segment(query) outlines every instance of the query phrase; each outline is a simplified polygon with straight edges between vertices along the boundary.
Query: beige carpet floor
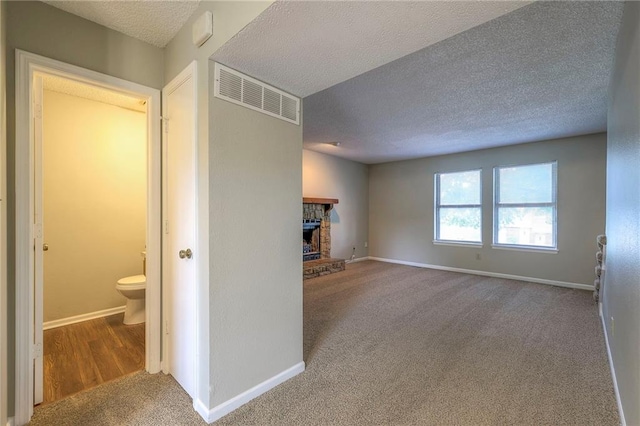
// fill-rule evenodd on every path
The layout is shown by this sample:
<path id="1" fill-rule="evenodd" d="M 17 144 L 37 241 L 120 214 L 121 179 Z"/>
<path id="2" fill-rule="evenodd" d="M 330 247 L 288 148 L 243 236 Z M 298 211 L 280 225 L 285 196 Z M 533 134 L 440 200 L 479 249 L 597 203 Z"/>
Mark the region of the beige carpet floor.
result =
<path id="1" fill-rule="evenodd" d="M 348 265 L 344 272 L 304 281 L 304 351 L 307 371 L 259 397 L 215 423 L 222 425 L 618 425 L 619 421 L 600 323 L 590 292 L 369 261 Z M 37 409 L 32 425 L 154 425 L 205 424 L 193 411 L 188 397 L 170 377 L 140 373 Z"/>

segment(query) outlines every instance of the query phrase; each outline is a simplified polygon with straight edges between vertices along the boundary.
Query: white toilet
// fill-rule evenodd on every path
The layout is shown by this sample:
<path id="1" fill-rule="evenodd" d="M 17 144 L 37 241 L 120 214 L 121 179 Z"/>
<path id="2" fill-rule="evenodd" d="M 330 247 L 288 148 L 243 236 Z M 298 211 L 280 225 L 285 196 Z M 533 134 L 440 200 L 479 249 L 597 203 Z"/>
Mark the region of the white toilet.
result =
<path id="1" fill-rule="evenodd" d="M 146 279 L 145 275 L 136 275 L 123 278 L 117 281 L 116 288 L 119 293 L 127 299 L 124 317 L 124 324 L 129 325 L 137 324 L 145 322 L 145 299 Z"/>

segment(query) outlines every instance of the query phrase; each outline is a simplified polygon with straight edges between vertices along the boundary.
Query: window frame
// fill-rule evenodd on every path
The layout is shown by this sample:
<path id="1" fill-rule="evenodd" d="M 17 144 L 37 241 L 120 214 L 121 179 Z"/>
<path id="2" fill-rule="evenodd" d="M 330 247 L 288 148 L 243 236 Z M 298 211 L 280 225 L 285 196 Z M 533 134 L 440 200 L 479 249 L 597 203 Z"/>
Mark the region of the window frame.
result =
<path id="1" fill-rule="evenodd" d="M 545 162 L 511 165 L 494 166 L 493 171 L 493 238 L 492 247 L 496 249 L 500 249 L 557 253 L 558 249 L 558 181 L 557 176 L 558 160 Z M 501 207 L 506 208 L 524 208 L 551 207 L 553 220 L 552 233 L 553 246 L 541 246 L 518 244 L 511 244 L 499 243 L 498 239 L 499 233 L 499 210 Z M 541 166 L 543 165 L 552 165 L 552 202 L 520 203 L 500 203 L 500 176 L 499 172 L 501 169 L 534 166 Z"/>
<path id="2" fill-rule="evenodd" d="M 434 236 L 433 243 L 437 245 L 447 245 L 464 246 L 483 247 L 483 201 L 482 192 L 483 185 L 482 176 L 483 168 L 475 169 L 434 173 Z M 480 212 L 480 241 L 440 239 L 440 208 L 478 208 Z M 479 182 L 478 186 L 479 200 L 479 204 L 466 204 L 462 205 L 440 204 L 440 179 L 441 175 L 464 173 L 479 172 Z"/>

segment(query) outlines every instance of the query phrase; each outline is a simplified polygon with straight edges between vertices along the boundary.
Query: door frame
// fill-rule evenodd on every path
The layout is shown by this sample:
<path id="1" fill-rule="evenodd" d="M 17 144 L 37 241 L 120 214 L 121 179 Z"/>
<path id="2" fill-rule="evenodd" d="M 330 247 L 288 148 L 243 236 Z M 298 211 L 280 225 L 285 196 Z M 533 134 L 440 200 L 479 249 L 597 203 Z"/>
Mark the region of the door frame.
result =
<path id="1" fill-rule="evenodd" d="M 8 421 L 8 377 L 7 358 L 8 354 L 7 345 L 8 322 L 7 307 L 7 201 L 6 183 L 7 179 L 6 164 L 6 32 L 5 28 L 6 20 L 5 2 L 0 2 L 0 44 L 0 169 L 0 425 L 6 425 Z"/>
<path id="2" fill-rule="evenodd" d="M 49 74 L 134 96 L 147 100 L 147 250 L 146 326 L 145 337 L 145 370 L 152 374 L 161 370 L 161 198 L 161 160 L 160 91 L 149 87 L 38 55 L 16 49 L 16 98 L 15 190 L 16 198 L 16 270 L 15 401 L 15 424 L 27 424 L 33 413 L 34 370 L 33 362 L 35 326 L 34 251 L 34 190 L 35 186 L 34 139 L 34 108 L 32 100 L 33 78 L 35 73 Z"/>
<path id="3" fill-rule="evenodd" d="M 198 118 L 197 67 L 197 61 L 193 61 L 188 65 L 162 89 L 163 135 L 168 132 L 166 127 L 170 125 L 170 117 L 167 117 L 169 95 L 183 84 L 189 80 L 193 87 L 193 103 L 194 119 L 193 124 L 194 166 L 194 197 L 196 218 L 194 217 L 195 230 L 194 251 L 195 255 L 191 261 L 196 262 L 195 267 L 196 272 L 194 286 L 196 286 L 196 293 L 200 282 L 199 259 L 200 252 L 197 213 L 198 197 L 197 193 L 198 185 L 198 128 Z M 169 316 L 174 314 L 168 306 L 169 296 L 169 290 L 168 284 L 162 288 L 162 302 L 163 321 L 165 325 L 162 344 L 163 348 L 162 371 L 169 375 L 170 355 L 169 345 L 173 334 L 168 330 Z M 163 221 L 168 219 L 168 186 L 167 182 L 168 176 L 167 170 L 169 150 L 167 148 L 168 138 L 163 137 L 162 146 L 162 189 L 163 201 L 162 205 Z M 194 301 L 196 324 L 194 348 L 195 352 L 193 368 L 194 380 L 193 398 L 194 404 L 198 399 L 198 367 L 200 360 L 199 333 L 199 307 L 197 301 Z M 171 261 L 168 246 L 169 240 L 164 237 L 162 243 L 163 253 L 168 254 L 162 265 L 163 276 L 167 276 L 167 269 Z"/>

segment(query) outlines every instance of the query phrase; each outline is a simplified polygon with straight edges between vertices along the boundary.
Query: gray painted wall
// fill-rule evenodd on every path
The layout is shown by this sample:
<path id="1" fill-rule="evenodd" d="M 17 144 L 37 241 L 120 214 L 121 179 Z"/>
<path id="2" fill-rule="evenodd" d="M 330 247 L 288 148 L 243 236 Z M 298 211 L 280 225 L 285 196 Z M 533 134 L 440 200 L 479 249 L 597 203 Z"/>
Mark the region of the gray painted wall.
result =
<path id="1" fill-rule="evenodd" d="M 7 176 L 8 200 L 7 208 L 8 248 L 15 247 L 15 201 L 13 193 L 15 169 L 14 165 L 15 149 L 15 48 L 20 49 L 155 88 L 161 88 L 163 83 L 163 50 L 40 2 L 3 2 L 6 7 L 6 32 L 7 48 L 6 53 L 7 75 Z M 14 345 L 15 333 L 15 261 L 14 250 L 8 250 L 8 341 L 8 360 L 9 414 L 13 416 L 14 406 L 14 361 L 15 349 Z"/>
<path id="2" fill-rule="evenodd" d="M 205 318 L 199 341 L 208 343 L 211 335 L 211 355 L 208 347 L 198 349 L 203 361 L 200 365 L 199 395 L 209 395 L 209 400 L 202 400 L 209 408 L 302 361 L 302 275 L 300 258 L 301 182 L 301 162 L 302 128 L 209 97 L 209 57 L 223 44 L 269 6 L 271 2 L 223 2 L 203 1 L 196 12 L 164 50 L 152 46 L 39 2 L 7 2 L 7 32 L 8 158 L 13 159 L 15 142 L 14 79 L 14 48 L 21 49 L 159 89 L 193 60 L 197 60 L 198 80 L 199 157 L 198 194 L 199 231 L 206 243 L 200 254 L 209 259 L 209 238 L 219 238 L 211 243 L 212 273 L 206 261 L 203 273 L 207 285 L 199 291 L 199 311 Z M 215 15 L 214 36 L 199 49 L 191 43 L 191 23 L 206 10 L 211 10 Z M 245 221 L 241 226 L 227 225 L 249 216 L 246 207 L 252 207 L 255 201 L 248 201 L 253 194 L 266 210 L 252 212 L 273 226 L 250 236 Z M 249 242 L 259 241 L 264 251 L 260 256 L 239 256 Z M 13 199 L 9 198 L 9 229 L 13 229 Z M 8 163 L 9 188 L 13 187 L 14 166 Z M 15 323 L 8 323 L 10 343 L 15 338 Z M 9 348 L 9 371 L 13 371 L 13 343 Z M 209 196 L 227 202 L 209 206 Z M 15 288 L 8 288 L 8 301 L 15 300 Z M 12 302 L 7 313 L 10 319 L 15 316 Z M 9 235 L 9 248 L 15 244 L 15 235 Z M 9 396 L 10 415 L 14 404 L 12 392 Z M 9 390 L 15 386 L 12 374 L 9 378 Z M 16 262 L 9 252 L 9 266 Z M 9 269 L 10 282 L 15 273 Z M 220 120 L 218 127 L 209 125 Z M 209 187 L 209 178 L 216 184 Z"/>
<path id="3" fill-rule="evenodd" d="M 368 256 L 368 249 L 364 246 L 368 239 L 369 206 L 368 175 L 368 165 L 308 150 L 303 150 L 303 166 L 302 170 L 303 190 L 303 197 L 337 198 L 339 202 L 331 212 L 331 256 L 337 258 L 350 259 L 354 248 L 356 248 L 355 254 L 356 258 Z"/>
<path id="4" fill-rule="evenodd" d="M 593 285 L 595 260 L 595 237 L 604 230 L 606 135 L 602 134 L 592 135 L 433 157 L 370 166 L 369 203 L 369 252 L 370 256 L 467 269 L 583 284 Z M 558 161 L 558 254 L 492 249 L 492 205 L 493 195 L 492 170 L 494 166 L 538 163 Z M 434 245 L 434 173 L 469 170 L 482 168 L 483 228 L 483 248 L 458 247 Z M 476 254 L 480 254 L 482 260 L 476 260 Z"/>
<path id="5" fill-rule="evenodd" d="M 302 264 L 301 259 L 302 221 L 302 127 L 266 115 L 210 96 L 210 128 L 211 134 L 209 152 L 210 206 L 211 217 L 210 228 L 211 277 L 210 282 L 210 322 L 212 407 L 226 401 L 302 361 Z M 213 67 L 210 67 L 210 86 L 214 87 Z"/>
<path id="6" fill-rule="evenodd" d="M 217 318 L 217 313 L 210 311 L 212 292 L 210 288 L 213 277 L 210 267 L 216 260 L 212 258 L 209 250 L 210 238 L 210 221 L 217 220 L 210 211 L 209 157 L 210 135 L 211 130 L 209 108 L 211 88 L 209 84 L 209 68 L 214 65 L 209 59 L 213 53 L 271 4 L 272 2 L 260 2 L 202 1 L 195 12 L 166 47 L 164 75 L 167 83 L 172 79 L 192 61 L 196 61 L 197 79 L 198 159 L 197 184 L 198 202 L 197 206 L 199 260 L 198 265 L 199 282 L 198 293 L 198 348 L 199 358 L 198 363 L 197 396 L 206 408 L 213 408 L 212 404 L 215 382 L 210 381 L 213 373 L 210 367 L 212 362 L 211 346 L 220 342 L 213 342 L 210 337 L 209 322 Z M 213 36 L 197 49 L 192 42 L 192 23 L 206 11 L 212 11 L 214 18 Z M 218 346 L 216 350 L 221 351 L 224 347 Z"/>
<path id="7" fill-rule="evenodd" d="M 7 28 L 8 56 L 7 67 L 11 74 L 7 74 L 9 83 L 13 81 L 14 47 L 30 52 L 155 88 L 160 89 L 163 85 L 163 50 L 90 21 L 68 13 L 38 1 L 10 1 L 7 7 Z"/>
<path id="8" fill-rule="evenodd" d="M 193 15 L 187 21 L 182 28 L 165 48 L 165 62 L 164 71 L 165 79 L 167 83 L 193 60 L 197 60 L 202 69 L 207 70 L 206 63 L 217 50 L 240 31 L 256 17 L 271 5 L 274 1 L 222 1 L 202 0 Z M 201 47 L 195 47 L 192 42 L 192 24 L 206 11 L 211 11 L 214 19 L 213 34 Z M 208 74 L 204 73 L 199 80 L 205 87 L 208 80 Z M 205 93 L 201 89 L 199 93 Z"/>
<path id="9" fill-rule="evenodd" d="M 606 273 L 603 292 L 603 312 L 624 414 L 628 425 L 640 425 L 640 208 L 640 2 L 626 2 L 621 30 L 619 34 L 615 65 L 610 92 L 611 96 L 608 117 L 606 234 L 607 241 Z"/>

